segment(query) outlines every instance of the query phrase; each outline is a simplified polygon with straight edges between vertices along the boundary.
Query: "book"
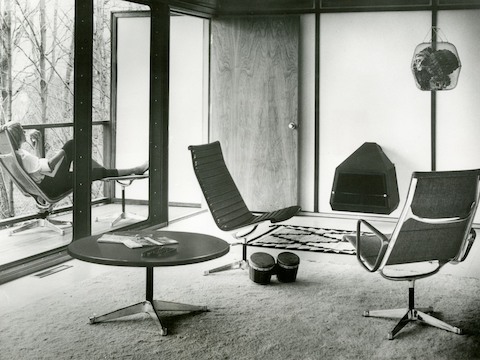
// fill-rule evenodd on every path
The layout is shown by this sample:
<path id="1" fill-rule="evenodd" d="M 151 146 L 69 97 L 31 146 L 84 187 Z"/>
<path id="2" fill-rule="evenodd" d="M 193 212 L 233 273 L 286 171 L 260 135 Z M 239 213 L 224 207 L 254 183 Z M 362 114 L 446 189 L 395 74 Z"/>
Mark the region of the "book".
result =
<path id="1" fill-rule="evenodd" d="M 123 232 L 111 233 L 104 234 L 99 238 L 98 238 L 97 242 L 104 243 L 118 243 L 123 244 L 130 248 L 138 248 L 150 246 L 158 246 L 171 245 L 178 244 L 178 241 L 158 234 L 152 233 L 146 233 L 138 232 L 127 231 Z"/>

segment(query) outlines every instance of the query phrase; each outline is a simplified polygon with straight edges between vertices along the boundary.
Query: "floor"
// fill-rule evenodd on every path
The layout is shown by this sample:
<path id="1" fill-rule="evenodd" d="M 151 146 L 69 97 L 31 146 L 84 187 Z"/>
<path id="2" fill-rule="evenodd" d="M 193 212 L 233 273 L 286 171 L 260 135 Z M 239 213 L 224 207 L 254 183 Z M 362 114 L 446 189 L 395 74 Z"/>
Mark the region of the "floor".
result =
<path id="1" fill-rule="evenodd" d="M 53 295 L 61 290 L 64 285 L 80 282 L 92 277 L 100 276 L 103 272 L 110 271 L 113 267 L 88 263 L 76 260 L 72 260 L 55 267 L 48 273 L 34 274 L 0 285 L 0 312 L 2 307 L 19 308 L 33 303 L 36 299 Z M 231 236 L 227 233 L 221 231 L 215 226 L 209 212 L 205 212 L 171 223 L 166 229 L 176 231 L 200 232 L 219 237 L 231 242 Z M 351 230 L 355 229 L 356 219 L 352 218 L 341 219 L 330 217 L 308 216 L 298 216 L 288 221 L 290 224 Z M 474 245 L 467 260 L 457 265 L 447 265 L 441 271 L 455 276 L 472 277 L 480 279 L 480 264 L 478 260 L 480 253 L 480 245 L 478 241 Z M 303 251 L 298 253 L 302 262 L 311 260 L 359 266 L 359 271 L 364 271 L 358 264 L 355 256 L 349 255 L 317 253 Z M 241 246 L 232 246 L 230 252 L 221 258 L 204 263 L 206 269 L 222 265 L 241 258 Z M 390 221 L 373 221 L 371 222 L 381 230 L 386 232 L 393 229 L 394 223 Z M 253 252 L 259 251 L 259 248 L 248 247 L 248 257 Z M 263 249 L 275 255 L 281 250 Z M 268 229 L 268 225 L 264 225 L 257 230 L 261 232 Z M 167 272 L 169 268 L 162 268 L 162 271 Z"/>

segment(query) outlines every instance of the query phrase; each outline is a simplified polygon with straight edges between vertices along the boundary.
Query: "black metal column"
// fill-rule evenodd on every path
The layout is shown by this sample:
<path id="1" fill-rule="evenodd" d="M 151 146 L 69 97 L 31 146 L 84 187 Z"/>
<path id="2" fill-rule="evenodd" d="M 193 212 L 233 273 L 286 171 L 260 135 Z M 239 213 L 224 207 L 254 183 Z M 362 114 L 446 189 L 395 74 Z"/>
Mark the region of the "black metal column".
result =
<path id="1" fill-rule="evenodd" d="M 151 91 L 150 100 L 150 150 L 149 157 L 150 161 L 149 206 L 149 222 L 156 224 L 168 223 L 168 149 L 169 127 L 169 53 L 170 31 L 170 10 L 168 5 L 158 2 L 154 2 L 151 7 L 151 61 L 150 66 L 151 72 L 150 87 Z"/>
<path id="2" fill-rule="evenodd" d="M 436 95 L 436 91 L 431 91 L 431 170 L 436 172 L 436 146 L 437 148 L 436 141 L 436 132 L 437 134 L 436 127 L 436 102 L 437 98 Z M 436 0 L 433 2 L 432 17 L 432 32 L 431 34 L 433 47 L 437 40 L 437 35 L 436 30 L 438 19 L 438 13 L 437 2 Z"/>
<path id="3" fill-rule="evenodd" d="M 75 153 L 74 158 L 73 213 L 73 240 L 91 235 L 91 156 L 92 150 L 91 146 L 92 130 L 92 79 L 93 57 L 93 0 L 75 0 L 74 51 L 75 56 L 74 67 L 74 141 Z"/>
<path id="4" fill-rule="evenodd" d="M 314 70 L 315 78 L 315 99 L 314 112 L 315 116 L 314 123 L 315 121 L 314 132 L 315 130 L 314 139 L 314 187 L 313 191 L 314 197 L 314 212 L 319 212 L 319 202 L 320 168 L 319 170 L 320 165 L 319 161 L 320 157 L 320 144 L 319 140 L 320 136 L 320 68 L 320 12 L 315 12 L 315 34 L 314 38 L 315 44 L 315 72 Z M 320 10 L 320 0 L 316 0 L 316 8 Z"/>

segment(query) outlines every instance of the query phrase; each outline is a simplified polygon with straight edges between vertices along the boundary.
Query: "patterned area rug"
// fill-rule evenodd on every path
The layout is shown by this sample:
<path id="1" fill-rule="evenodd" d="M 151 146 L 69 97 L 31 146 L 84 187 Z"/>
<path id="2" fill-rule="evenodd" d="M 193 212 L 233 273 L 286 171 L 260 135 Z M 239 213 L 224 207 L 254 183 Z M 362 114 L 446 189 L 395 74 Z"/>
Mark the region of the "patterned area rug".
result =
<path id="1" fill-rule="evenodd" d="M 270 230 L 266 233 L 248 242 L 248 246 L 253 246 L 299 250 L 348 254 L 355 254 L 355 248 L 347 241 L 342 240 L 345 234 L 355 234 L 355 231 L 351 231 L 291 225 L 272 225 Z"/>

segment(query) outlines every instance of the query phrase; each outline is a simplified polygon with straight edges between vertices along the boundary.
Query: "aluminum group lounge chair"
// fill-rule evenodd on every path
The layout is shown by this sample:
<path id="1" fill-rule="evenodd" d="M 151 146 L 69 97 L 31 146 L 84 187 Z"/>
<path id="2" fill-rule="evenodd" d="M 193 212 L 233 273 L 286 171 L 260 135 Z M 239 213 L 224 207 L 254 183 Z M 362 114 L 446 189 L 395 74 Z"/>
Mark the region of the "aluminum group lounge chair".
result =
<path id="1" fill-rule="evenodd" d="M 297 214 L 300 210 L 300 206 L 292 206 L 265 213 L 256 215 L 249 210 L 240 193 L 225 163 L 220 143 L 217 141 L 207 144 L 194 146 L 189 146 L 192 158 L 194 171 L 212 216 L 218 228 L 224 231 L 229 232 L 237 239 L 242 239 L 243 252 L 242 253 L 242 260 L 214 269 L 206 271 L 205 275 L 211 273 L 238 267 L 243 268 L 248 267 L 247 255 L 248 235 L 252 234 L 260 223 L 267 221 L 274 223 L 285 221 Z"/>
<path id="2" fill-rule="evenodd" d="M 9 235 L 25 230 L 40 226 L 49 228 L 64 236 L 64 229 L 57 225 L 71 225 L 71 222 L 51 219 L 49 217 L 54 205 L 71 193 L 71 190 L 56 197 L 51 197 L 42 191 L 38 185 L 23 168 L 19 158 L 15 151 L 11 140 L 11 136 L 7 128 L 0 129 L 0 162 L 4 171 L 12 180 L 21 192 L 26 196 L 34 198 L 39 212 L 38 218 L 12 230 Z"/>
<path id="3" fill-rule="evenodd" d="M 388 335 L 388 339 L 392 339 L 410 322 L 417 321 L 461 335 L 462 330 L 430 315 L 433 311 L 433 307 L 417 308 L 414 302 L 415 293 L 414 289 L 415 281 L 435 274 L 446 264 L 456 264 L 466 259 L 475 238 L 475 231 L 471 228 L 479 201 L 479 180 L 480 170 L 467 170 L 463 171 L 421 172 L 413 173 L 405 205 L 394 230 L 391 235 L 385 235 L 365 220 L 358 220 L 356 235 L 343 236 L 356 247 L 358 262 L 370 272 L 378 272 L 385 278 L 389 280 L 409 282 L 408 308 L 365 311 L 363 316 L 393 318 L 400 318 L 399 322 Z M 372 233 L 361 233 L 365 230 Z"/>

